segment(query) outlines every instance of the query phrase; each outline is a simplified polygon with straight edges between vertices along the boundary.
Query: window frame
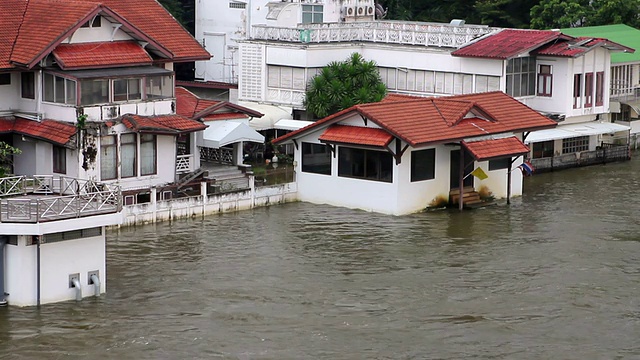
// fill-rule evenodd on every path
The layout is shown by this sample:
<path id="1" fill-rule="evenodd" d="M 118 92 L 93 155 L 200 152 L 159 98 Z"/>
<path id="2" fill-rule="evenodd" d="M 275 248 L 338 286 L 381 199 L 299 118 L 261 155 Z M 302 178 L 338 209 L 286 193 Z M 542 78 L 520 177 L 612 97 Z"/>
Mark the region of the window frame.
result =
<path id="1" fill-rule="evenodd" d="M 118 179 L 119 172 L 118 165 L 118 142 L 117 135 L 107 135 L 100 138 L 100 172 L 101 180 L 113 180 Z M 113 158 L 113 177 L 105 177 L 105 150 L 109 149 L 113 148 L 113 155 L 111 155 Z M 108 138 L 113 140 L 113 144 L 106 144 L 102 141 Z"/>
<path id="2" fill-rule="evenodd" d="M 24 99 L 35 99 L 35 72 L 21 72 L 21 97 Z"/>
<path id="3" fill-rule="evenodd" d="M 66 148 L 62 146 L 57 145 L 53 145 L 52 152 L 52 162 L 53 170 L 52 168 L 53 173 L 62 174 L 67 174 L 66 161 Z"/>
<path id="4" fill-rule="evenodd" d="M 574 74 L 573 85 L 573 108 L 576 109 L 581 108 L 582 103 L 581 99 L 582 93 L 582 74 Z"/>
<path id="5" fill-rule="evenodd" d="M 137 141 L 138 137 L 136 133 L 124 133 L 120 135 L 120 143 L 119 147 L 120 153 L 120 178 L 131 178 L 137 176 L 137 151 L 138 153 Z M 125 156 L 129 155 L 129 153 L 132 157 L 132 163 L 125 163 Z"/>
<path id="6" fill-rule="evenodd" d="M 507 60 L 507 64 L 505 73 L 506 83 L 506 93 L 511 96 L 514 97 L 535 96 L 537 92 L 536 83 L 535 83 L 537 75 L 536 57 L 532 56 L 526 56 L 522 57 L 518 57 Z M 523 82 L 526 77 L 527 81 L 523 87 Z M 524 68 L 525 64 L 524 65 L 526 59 L 526 68 Z M 516 92 L 516 88 L 519 90 Z"/>
<path id="7" fill-rule="evenodd" d="M 539 158 L 544 158 L 553 157 L 555 153 L 555 140 L 548 140 L 546 141 L 536 142 L 532 144 L 532 158 L 536 159 Z"/>
<path id="8" fill-rule="evenodd" d="M 316 4 L 303 4 L 301 10 L 301 24 L 322 23 L 323 19 L 324 6 Z M 307 17 L 307 19 L 304 18 Z"/>
<path id="9" fill-rule="evenodd" d="M 594 102 L 594 73 L 592 72 L 586 72 L 585 75 L 584 95 L 585 97 L 584 103 L 584 107 L 592 107 Z"/>
<path id="10" fill-rule="evenodd" d="M 74 79 L 45 72 L 43 75 L 42 80 L 43 102 L 76 106 L 78 105 L 77 93 L 78 87 L 78 82 Z M 48 85 L 47 80 L 52 78 L 52 83 Z M 47 93 L 52 91 L 52 94 Z"/>
<path id="11" fill-rule="evenodd" d="M 431 149 L 417 150 L 411 152 L 411 173 L 410 182 L 416 182 L 436 179 L 435 178 L 436 166 L 436 148 L 429 148 Z M 419 166 L 419 164 L 423 164 L 426 163 L 426 166 Z"/>
<path id="12" fill-rule="evenodd" d="M 307 173 L 332 176 L 332 153 L 328 145 L 319 143 L 302 142 L 301 147 L 301 171 Z M 307 159 L 309 160 L 314 155 L 322 155 L 324 157 L 314 156 L 313 160 L 321 159 L 319 160 L 328 160 L 328 164 L 324 162 L 320 164 L 307 165 Z"/>
<path id="13" fill-rule="evenodd" d="M 595 88 L 596 86 L 595 105 L 598 106 L 603 106 L 604 102 L 604 71 L 598 71 L 600 72 L 596 72 L 596 81 Z"/>
<path id="14" fill-rule="evenodd" d="M 538 64 L 538 75 L 537 92 L 537 96 L 552 97 L 553 87 L 553 72 L 552 65 L 546 64 Z M 543 69 L 548 69 L 548 72 L 543 72 Z"/>
<path id="15" fill-rule="evenodd" d="M 0 85 L 11 85 L 11 73 L 0 73 Z"/>
<path id="16" fill-rule="evenodd" d="M 158 136 L 154 134 L 143 133 L 139 135 L 140 143 L 140 175 L 145 176 L 156 175 L 158 168 L 157 143 Z M 152 148 L 151 155 L 153 167 L 152 171 L 147 171 L 145 166 L 148 155 L 147 153 L 146 144 L 151 144 Z"/>
<path id="17" fill-rule="evenodd" d="M 562 154 L 568 154 L 580 152 L 589 150 L 589 140 L 590 136 L 580 136 L 576 137 L 562 139 Z"/>
<path id="18" fill-rule="evenodd" d="M 488 162 L 488 170 L 491 171 L 506 169 L 509 169 L 511 165 L 511 157 L 507 157 L 505 158 L 501 158 L 490 160 Z"/>
<path id="19" fill-rule="evenodd" d="M 393 157 L 389 152 L 369 149 L 340 146 L 338 149 L 338 177 L 344 177 L 365 180 L 389 183 L 393 183 Z M 388 166 L 388 176 L 382 176 L 385 172 L 384 165 Z M 372 162 L 375 168 L 371 170 Z M 353 159 L 346 159 L 347 156 Z"/>

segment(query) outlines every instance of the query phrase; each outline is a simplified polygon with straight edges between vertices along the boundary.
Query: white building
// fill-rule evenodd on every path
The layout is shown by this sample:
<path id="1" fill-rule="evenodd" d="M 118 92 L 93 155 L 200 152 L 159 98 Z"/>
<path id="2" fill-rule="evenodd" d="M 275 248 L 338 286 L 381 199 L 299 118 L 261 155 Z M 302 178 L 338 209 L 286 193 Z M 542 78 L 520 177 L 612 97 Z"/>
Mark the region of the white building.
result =
<path id="1" fill-rule="evenodd" d="M 105 247 L 104 226 L 121 223 L 121 189 L 148 187 L 175 181 L 180 173 L 193 170 L 199 160 L 195 143 L 187 149 L 181 148 L 181 139 L 195 137 L 194 132 L 207 128 L 203 123 L 175 114 L 173 63 L 207 59 L 211 56 L 154 0 L 106 0 L 91 2 L 36 0 L 7 0 L 0 3 L 0 13 L 3 17 L 0 35 L 0 140 L 22 150 L 7 167 L 15 176 L 1 179 L 0 245 L 5 250 L 0 263 L 0 283 L 6 282 L 7 301 L 16 305 L 33 305 L 99 294 L 105 290 Z"/>

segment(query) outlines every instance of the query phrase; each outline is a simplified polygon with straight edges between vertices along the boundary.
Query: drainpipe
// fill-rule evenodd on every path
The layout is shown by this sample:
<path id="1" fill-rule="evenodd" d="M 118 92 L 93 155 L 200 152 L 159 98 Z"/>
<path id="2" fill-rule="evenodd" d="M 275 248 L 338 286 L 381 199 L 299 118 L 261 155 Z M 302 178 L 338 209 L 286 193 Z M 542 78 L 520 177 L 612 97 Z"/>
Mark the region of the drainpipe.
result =
<path id="1" fill-rule="evenodd" d="M 95 295 L 96 297 L 100 297 L 101 284 L 100 281 L 99 277 L 95 274 L 90 275 L 90 279 L 93 285 L 94 285 L 94 289 Z"/>
<path id="2" fill-rule="evenodd" d="M 5 275 L 4 258 L 4 249 L 7 242 L 7 236 L 2 235 L 4 236 L 0 236 L 0 306 L 6 306 L 7 302 L 5 296 L 4 279 Z"/>
<path id="3" fill-rule="evenodd" d="M 41 251 L 40 244 L 41 246 L 40 236 L 36 236 L 35 238 L 37 247 L 36 250 L 37 259 L 36 260 L 36 267 L 37 297 L 37 306 L 40 306 L 41 302 Z"/>
<path id="4" fill-rule="evenodd" d="M 82 292 L 81 285 L 79 281 L 80 280 L 76 278 L 72 280 L 73 287 L 75 288 L 76 292 L 76 301 L 81 301 L 82 299 Z"/>

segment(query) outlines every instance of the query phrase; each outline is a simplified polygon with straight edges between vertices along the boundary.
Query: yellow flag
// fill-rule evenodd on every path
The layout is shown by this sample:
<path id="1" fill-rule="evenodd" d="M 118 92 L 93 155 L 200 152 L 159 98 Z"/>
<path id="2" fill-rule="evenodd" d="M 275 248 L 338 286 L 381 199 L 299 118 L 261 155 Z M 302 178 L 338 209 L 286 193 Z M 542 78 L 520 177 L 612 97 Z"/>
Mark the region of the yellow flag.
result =
<path id="1" fill-rule="evenodd" d="M 478 167 L 470 173 L 472 175 L 480 179 L 481 180 L 488 178 L 488 175 L 484 172 L 482 168 Z"/>

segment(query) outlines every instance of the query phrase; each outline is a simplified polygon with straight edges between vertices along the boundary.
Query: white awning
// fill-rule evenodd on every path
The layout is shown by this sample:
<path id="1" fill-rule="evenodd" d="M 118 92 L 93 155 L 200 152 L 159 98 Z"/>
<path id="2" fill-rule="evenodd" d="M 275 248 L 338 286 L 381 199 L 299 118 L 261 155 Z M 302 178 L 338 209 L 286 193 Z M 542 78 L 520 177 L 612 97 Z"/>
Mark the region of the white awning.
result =
<path id="1" fill-rule="evenodd" d="M 583 136 L 588 136 L 620 132 L 623 131 L 629 131 L 630 127 L 614 123 L 602 123 L 590 122 L 588 123 L 584 123 L 561 125 L 553 129 L 534 131 L 529 134 L 524 142 L 527 144 L 532 143 L 552 140 L 569 138 Z"/>
<path id="2" fill-rule="evenodd" d="M 280 119 L 274 124 L 274 128 L 276 129 L 283 130 L 297 130 L 313 123 L 312 121 L 295 120 L 289 119 Z"/>
<path id="3" fill-rule="evenodd" d="M 282 107 L 273 105 L 263 104 L 252 102 L 238 102 L 238 105 L 240 105 L 264 114 L 261 118 L 254 118 L 249 121 L 249 125 L 254 129 L 258 131 L 262 130 L 273 129 L 276 122 L 282 119 L 292 119 L 292 108 Z"/>
<path id="4" fill-rule="evenodd" d="M 230 121 L 215 121 L 213 122 L 208 122 L 209 127 L 203 131 L 202 138 L 202 146 L 213 148 L 219 148 L 225 145 L 242 141 L 247 142 L 251 142 L 264 143 L 264 136 L 243 123 Z"/>

